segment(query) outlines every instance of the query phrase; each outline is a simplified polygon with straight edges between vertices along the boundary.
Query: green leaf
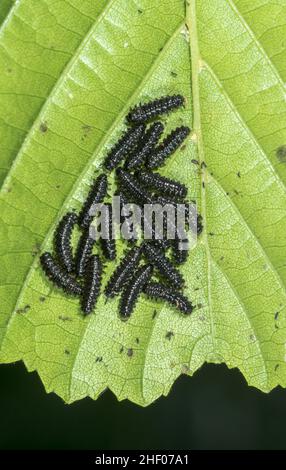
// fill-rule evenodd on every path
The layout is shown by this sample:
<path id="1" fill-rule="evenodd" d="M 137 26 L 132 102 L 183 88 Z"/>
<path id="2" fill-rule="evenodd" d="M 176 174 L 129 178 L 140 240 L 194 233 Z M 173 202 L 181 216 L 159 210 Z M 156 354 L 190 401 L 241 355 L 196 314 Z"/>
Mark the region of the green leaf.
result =
<path id="1" fill-rule="evenodd" d="M 286 279 L 285 246 L 286 221 L 285 90 L 283 80 L 286 74 L 285 39 L 286 6 L 284 1 L 247 0 L 189 0 L 186 8 L 184 0 L 132 0 L 86 1 L 19 0 L 11 9 L 0 30 L 0 137 L 3 184 L 1 198 L 1 285 L 0 338 L 2 362 L 24 361 L 28 370 L 37 370 L 48 392 L 54 391 L 68 403 L 88 395 L 95 399 L 108 386 L 120 400 L 127 399 L 145 406 L 166 393 L 181 373 L 192 375 L 204 362 L 226 363 L 229 368 L 238 367 L 249 384 L 265 391 L 286 383 L 286 300 L 285 283 Z M 106 304 L 103 295 L 93 315 L 82 318 L 77 300 L 67 298 L 47 281 L 39 268 L 38 253 L 51 248 L 53 231 L 60 218 L 68 209 L 80 207 L 93 175 L 99 173 L 106 150 L 120 136 L 126 111 L 136 102 L 170 93 L 181 93 L 188 99 L 186 108 L 167 117 L 168 129 L 185 122 L 194 129 L 188 143 L 164 169 L 164 174 L 179 179 L 188 185 L 190 199 L 196 199 L 204 219 L 204 231 L 182 271 L 187 282 L 187 294 L 198 307 L 188 319 L 163 304 L 141 299 L 132 318 L 127 323 L 119 321 L 116 300 Z M 111 263 L 106 269 L 105 282 L 115 266 Z M 207 167 L 193 163 L 197 159 Z"/>
<path id="2" fill-rule="evenodd" d="M 9 11 L 12 7 L 14 3 L 15 0 L 1 0 L 0 11 L 0 25 L 3 23 L 8 15 Z"/>

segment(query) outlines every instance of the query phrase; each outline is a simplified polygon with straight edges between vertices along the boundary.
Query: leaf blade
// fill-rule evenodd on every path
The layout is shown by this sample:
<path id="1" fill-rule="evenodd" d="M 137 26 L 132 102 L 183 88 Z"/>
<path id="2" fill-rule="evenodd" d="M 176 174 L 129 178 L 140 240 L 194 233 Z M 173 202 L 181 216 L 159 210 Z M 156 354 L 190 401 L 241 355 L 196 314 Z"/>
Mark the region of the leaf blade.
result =
<path id="1" fill-rule="evenodd" d="M 249 12 L 243 2 L 222 0 L 206 4 L 202 0 L 189 2 L 185 20 L 184 2 L 167 0 L 151 8 L 147 0 L 137 3 L 114 0 L 107 3 L 99 23 L 95 23 L 82 51 L 44 106 L 41 116 L 31 128 L 25 145 L 5 184 L 2 199 L 3 227 L 1 245 L 9 244 L 10 268 L 2 273 L 2 288 L 6 299 L 17 303 L 16 307 L 6 304 L 6 313 L 0 317 L 2 337 L 1 361 L 8 362 L 23 359 L 28 369 L 38 371 L 47 391 L 56 391 L 67 403 L 88 396 L 96 399 L 108 386 L 120 400 L 127 398 L 145 406 L 169 391 L 175 379 L 182 373 L 192 374 L 205 362 L 225 363 L 230 367 L 239 367 L 249 383 L 267 392 L 278 384 L 285 386 L 285 272 L 282 260 L 285 228 L 285 170 L 278 160 L 274 150 L 283 143 L 281 78 L 270 59 L 265 58 L 271 43 L 257 40 L 257 23 L 250 32 Z M 130 321 L 124 325 L 117 317 L 117 301 L 105 305 L 102 297 L 94 314 L 89 318 L 80 318 L 77 301 L 68 299 L 51 287 L 40 271 L 37 260 L 33 261 L 31 250 L 48 249 L 51 245 L 53 229 L 61 214 L 81 204 L 93 173 L 98 172 L 107 147 L 119 136 L 122 128 L 120 124 L 129 106 L 144 98 L 181 91 L 187 98 L 187 109 L 168 118 L 168 128 L 184 122 L 194 128 L 189 144 L 162 172 L 187 184 L 190 198 L 199 201 L 204 218 L 205 230 L 182 273 L 188 281 L 187 292 L 198 307 L 187 320 L 167 307 L 142 298 Z M 251 105 L 243 103 L 240 68 L 245 71 L 243 86 Z M 191 162 L 198 152 L 200 163 L 207 163 L 207 168 L 199 168 Z M 12 269 L 21 254 L 21 261 L 16 279 Z M 252 120 L 257 107 L 261 107 L 261 119 Z M 39 131 L 41 122 L 48 124 L 44 133 Z M 24 214 L 25 232 L 19 223 Z M 252 70 L 253 56 L 259 65 Z M 107 269 L 106 279 L 113 268 L 111 264 Z M 271 113 L 271 122 L 262 112 Z M 219 61 L 220 56 L 235 59 Z M 40 220 L 38 213 L 44 214 L 44 220 Z"/>
<path id="2" fill-rule="evenodd" d="M 203 171 L 202 197 L 206 223 L 204 237 L 209 259 L 209 291 L 214 292 L 208 305 L 221 305 L 212 311 L 215 326 L 222 324 L 224 348 L 216 345 L 215 350 L 230 367 L 239 367 L 249 383 L 267 392 L 279 383 L 285 384 L 284 342 L 274 341 L 274 336 L 283 338 L 285 298 L 285 279 L 281 267 L 281 250 L 278 256 L 276 244 L 283 250 L 283 232 L 285 228 L 285 204 L 284 167 L 279 166 L 274 152 L 269 153 L 270 144 L 281 145 L 285 131 L 280 124 L 280 109 L 286 109 L 282 97 L 280 77 L 273 73 L 273 66 L 267 58 L 261 65 L 268 87 L 260 81 L 261 69 L 256 70 L 257 79 L 252 75 L 253 56 L 244 55 L 250 45 L 257 54 L 265 55 L 253 34 L 241 19 L 241 14 L 235 10 L 233 2 L 219 2 L 207 9 L 202 2 L 191 3 L 190 22 L 195 16 L 199 17 L 199 29 L 196 37 L 191 38 L 196 56 L 193 60 L 193 86 L 194 112 L 198 120 L 194 127 L 198 134 L 198 146 L 200 157 L 208 166 Z M 235 342 L 227 330 L 237 323 L 237 319 L 222 321 L 220 312 L 223 308 L 225 293 L 232 290 L 251 326 L 248 337 L 239 330 L 244 347 L 251 348 L 251 342 L 258 342 L 260 354 L 260 364 L 257 370 L 254 361 L 252 368 L 234 353 Z M 243 67 L 250 70 L 250 74 L 244 73 L 242 85 L 246 82 L 249 96 L 257 83 L 256 94 L 264 95 L 265 90 L 275 82 L 278 89 L 279 102 L 275 100 L 277 94 L 274 88 L 271 120 L 273 139 L 270 143 L 264 138 L 265 116 L 252 127 L 245 123 L 253 122 L 253 108 L 239 104 L 244 89 L 238 90 Z M 278 201 L 279 212 L 275 213 L 275 232 L 269 221 L 269 216 L 273 217 L 272 201 Z M 279 325 L 275 324 L 275 312 L 280 312 L 283 319 Z M 248 282 L 245 287 L 239 277 L 240 267 Z M 261 276 L 259 290 L 255 279 L 257 275 Z M 250 264 L 244 252 L 257 263 Z M 239 44 L 232 43 L 235 36 L 240 38 Z M 259 292 L 270 292 L 268 298 Z M 236 60 L 240 52 L 244 60 Z M 267 347 L 272 340 L 272 351 Z M 244 34 L 247 40 L 240 40 Z M 217 289 L 220 284 L 225 289 Z M 258 98 L 256 106 L 261 105 Z M 251 243 L 251 250 L 246 243 Z M 261 184 L 263 191 L 259 192 Z M 258 268 L 258 258 L 261 262 Z"/>

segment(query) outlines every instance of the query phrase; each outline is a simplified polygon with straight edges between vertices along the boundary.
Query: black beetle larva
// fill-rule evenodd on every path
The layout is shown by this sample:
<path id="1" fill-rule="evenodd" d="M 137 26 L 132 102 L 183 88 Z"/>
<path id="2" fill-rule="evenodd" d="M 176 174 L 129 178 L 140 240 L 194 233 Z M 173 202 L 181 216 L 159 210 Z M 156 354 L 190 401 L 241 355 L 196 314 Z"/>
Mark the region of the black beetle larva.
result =
<path id="1" fill-rule="evenodd" d="M 82 292 L 82 287 L 71 275 L 66 272 L 59 266 L 54 258 L 51 253 L 46 252 L 41 255 L 40 260 L 43 270 L 47 276 L 54 284 L 62 289 L 69 294 L 74 295 L 80 295 Z"/>
<path id="2" fill-rule="evenodd" d="M 173 130 L 163 141 L 158 147 L 153 150 L 153 151 L 147 159 L 146 166 L 150 169 L 154 169 L 158 168 L 163 165 L 168 157 L 172 154 L 179 148 L 190 132 L 190 128 L 186 126 L 182 126 Z"/>
<path id="3" fill-rule="evenodd" d="M 90 224 L 94 216 L 90 214 L 93 205 L 100 204 L 103 200 L 106 195 L 107 191 L 107 176 L 104 174 L 100 174 L 93 182 L 93 184 L 85 201 L 79 215 L 79 223 L 82 228 L 87 228 Z"/>
<path id="4" fill-rule="evenodd" d="M 78 215 L 74 212 L 69 212 L 63 216 L 56 229 L 54 238 L 54 242 L 56 254 L 58 260 L 68 273 L 72 272 L 74 267 L 74 262 L 71 243 L 71 239 L 72 231 L 74 227 L 78 220 Z"/>
<path id="5" fill-rule="evenodd" d="M 133 276 L 124 289 L 120 301 L 120 317 L 127 319 L 131 314 L 134 309 L 139 296 L 144 287 L 149 280 L 152 274 L 153 269 L 151 265 L 146 265 L 139 267 L 137 271 L 133 275 Z"/>
<path id="6" fill-rule="evenodd" d="M 105 159 L 104 164 L 105 168 L 110 171 L 117 167 L 121 161 L 134 147 L 142 136 L 145 130 L 145 124 L 141 124 L 138 126 L 132 127 L 127 129 L 123 135 L 115 145 L 111 149 Z"/>
<path id="7" fill-rule="evenodd" d="M 138 123 L 145 122 L 149 120 L 157 117 L 168 112 L 176 109 L 184 105 L 185 101 L 183 95 L 167 95 L 154 100 L 144 104 L 140 104 L 131 109 L 127 117 L 127 122 Z"/>
<path id="8" fill-rule="evenodd" d="M 144 293 L 149 297 L 153 299 L 166 301 L 172 305 L 185 314 L 189 314 L 193 312 L 194 307 L 190 301 L 186 297 L 174 290 L 170 287 L 165 286 L 162 284 L 155 282 L 149 282 L 143 289 Z"/>
<path id="9" fill-rule="evenodd" d="M 86 271 L 85 275 L 83 292 L 82 299 L 82 312 L 86 315 L 91 313 L 98 299 L 100 292 L 101 287 L 102 271 L 102 264 L 99 255 L 92 255 L 88 262 Z"/>

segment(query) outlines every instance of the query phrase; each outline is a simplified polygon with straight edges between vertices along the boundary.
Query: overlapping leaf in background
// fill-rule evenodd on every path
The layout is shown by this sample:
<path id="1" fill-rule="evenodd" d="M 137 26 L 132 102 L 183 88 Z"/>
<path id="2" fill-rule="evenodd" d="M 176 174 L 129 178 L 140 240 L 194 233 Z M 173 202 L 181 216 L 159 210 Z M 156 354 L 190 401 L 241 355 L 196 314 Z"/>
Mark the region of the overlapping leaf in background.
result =
<path id="1" fill-rule="evenodd" d="M 145 406 L 167 392 L 181 373 L 193 374 L 204 362 L 224 362 L 230 367 L 239 367 L 249 384 L 267 392 L 279 384 L 286 386 L 285 344 L 286 340 L 286 240 L 286 156 L 285 57 L 285 30 L 286 6 L 284 0 L 187 0 L 101 0 L 19 0 L 14 2 L 6 0 L 0 4 L 0 120 L 1 198 L 0 342 L 2 362 L 23 360 L 29 370 L 37 370 L 47 390 L 57 392 L 67 403 L 88 396 L 95 398 L 108 386 L 120 400 L 126 398 Z M 71 208 L 78 208 L 84 199 L 92 176 L 100 171 L 106 150 L 120 135 L 127 108 L 141 100 L 179 91 L 187 98 L 187 106 L 166 119 L 167 129 L 185 122 L 194 129 L 187 146 L 164 168 L 164 174 L 181 180 L 188 185 L 190 199 L 196 199 L 204 219 L 204 232 L 183 269 L 189 297 L 198 305 L 191 317 L 186 318 L 164 305 L 141 299 L 129 323 L 120 322 L 117 313 L 117 301 L 106 303 L 102 297 L 94 314 L 87 318 L 80 316 L 78 301 L 66 297 L 47 282 L 39 269 L 38 253 L 51 247 L 53 230 L 62 214 Z M 115 265 L 106 268 L 106 280 Z M 202 168 L 191 160 L 207 163 Z"/>

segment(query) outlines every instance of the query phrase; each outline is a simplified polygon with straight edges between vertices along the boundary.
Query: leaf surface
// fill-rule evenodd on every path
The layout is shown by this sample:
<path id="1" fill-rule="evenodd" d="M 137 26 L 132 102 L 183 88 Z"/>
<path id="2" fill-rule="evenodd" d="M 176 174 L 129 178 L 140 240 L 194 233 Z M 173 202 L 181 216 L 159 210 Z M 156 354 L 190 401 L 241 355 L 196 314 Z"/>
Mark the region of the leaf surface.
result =
<path id="1" fill-rule="evenodd" d="M 273 1 L 189 0 L 186 8 L 184 0 L 136 0 L 82 1 L 20 0 L 12 7 L 0 29 L 0 63 L 5 72 L 0 79 L 0 126 L 3 185 L 1 199 L 1 285 L 0 338 L 2 362 L 23 360 L 29 370 L 37 370 L 48 392 L 54 391 L 68 403 L 88 395 L 95 399 L 108 386 L 120 400 L 127 399 L 145 406 L 166 393 L 181 373 L 193 374 L 204 362 L 221 362 L 240 369 L 249 384 L 265 391 L 286 383 L 285 350 L 285 309 L 286 157 L 283 152 L 285 141 L 285 58 L 284 37 L 285 1 Z M 204 221 L 204 231 L 183 270 L 189 296 L 197 306 L 191 317 L 185 318 L 163 304 L 141 299 L 132 318 L 126 324 L 118 319 L 117 300 L 106 303 L 102 296 L 93 315 L 88 318 L 81 317 L 77 300 L 67 298 L 47 282 L 39 268 L 38 253 L 51 248 L 54 228 L 65 212 L 82 204 L 92 177 L 100 171 L 106 151 L 122 132 L 124 117 L 131 106 L 139 101 L 180 92 L 186 97 L 187 107 L 166 118 L 167 129 L 186 123 L 194 130 L 188 143 L 164 169 L 163 173 L 188 184 L 190 199 L 197 199 Z M 111 264 L 106 267 L 105 282 L 115 266 Z"/>

